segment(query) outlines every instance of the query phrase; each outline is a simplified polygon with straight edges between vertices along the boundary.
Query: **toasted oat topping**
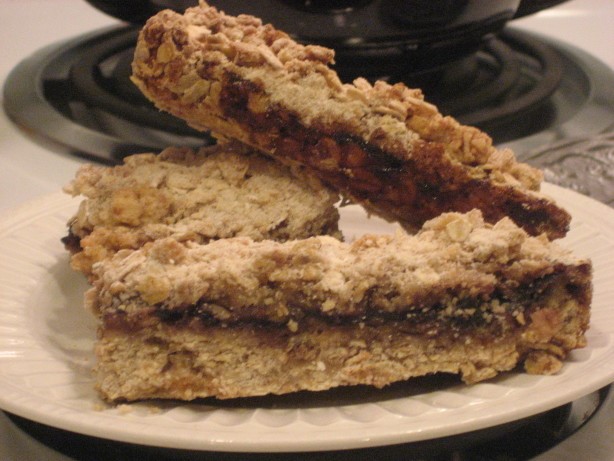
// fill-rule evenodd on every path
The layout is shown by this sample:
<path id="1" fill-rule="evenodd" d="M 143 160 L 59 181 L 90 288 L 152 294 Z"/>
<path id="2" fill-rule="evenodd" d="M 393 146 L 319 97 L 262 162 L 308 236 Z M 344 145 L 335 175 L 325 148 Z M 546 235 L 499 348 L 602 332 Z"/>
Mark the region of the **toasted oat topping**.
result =
<path id="1" fill-rule="evenodd" d="M 466 214 L 450 213 L 428 222 L 420 233 L 412 237 L 400 231 L 393 235 L 366 235 L 351 243 L 344 243 L 326 236 L 282 243 L 269 241 L 255 242 L 247 238 L 224 239 L 206 245 L 182 244 L 172 239 L 164 239 L 135 252 L 121 252 L 110 261 L 99 265 L 94 270 L 99 279 L 95 286 L 96 296 L 90 307 L 95 311 L 123 311 L 129 313 L 157 305 L 170 310 L 200 303 L 220 306 L 237 314 L 287 322 L 291 309 L 297 308 L 326 315 L 361 317 L 367 309 L 397 314 L 422 305 L 431 298 L 454 306 L 457 298 L 489 299 L 502 278 L 507 283 L 525 283 L 526 278 L 538 278 L 552 273 L 555 262 L 563 263 L 575 260 L 567 251 L 551 243 L 544 237 L 530 237 L 507 218 L 494 225 L 485 224 L 478 210 Z M 451 311 L 449 315 L 462 315 Z"/>

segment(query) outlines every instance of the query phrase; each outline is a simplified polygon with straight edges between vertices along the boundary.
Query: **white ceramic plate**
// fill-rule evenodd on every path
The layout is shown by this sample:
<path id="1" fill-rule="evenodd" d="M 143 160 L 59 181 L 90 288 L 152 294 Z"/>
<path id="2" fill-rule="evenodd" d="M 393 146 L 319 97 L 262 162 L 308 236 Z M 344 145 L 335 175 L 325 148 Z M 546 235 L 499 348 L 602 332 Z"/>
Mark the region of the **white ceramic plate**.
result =
<path id="1" fill-rule="evenodd" d="M 0 220 L 0 408 L 42 423 L 76 432 L 110 439 L 164 447 L 207 450 L 265 452 L 345 449 L 416 441 L 462 433 L 509 422 L 562 405 L 614 381 L 614 311 L 611 307 L 614 291 L 614 209 L 571 191 L 546 184 L 545 190 L 570 211 L 574 217 L 571 233 L 562 241 L 579 255 L 591 257 L 595 268 L 595 288 L 592 321 L 587 348 L 573 353 L 559 374 L 550 377 L 511 373 L 488 382 L 467 386 L 448 380 L 417 379 L 380 391 L 356 388 L 313 394 L 223 402 L 208 399 L 193 403 L 159 402 L 108 407 L 99 400 L 92 387 L 91 369 L 95 324 L 82 307 L 82 295 L 87 286 L 86 282 L 69 268 L 67 254 L 60 242 L 66 231 L 66 222 L 76 209 L 78 201 L 59 193 L 42 198 L 16 210 Z M 343 208 L 342 226 L 348 238 L 368 231 L 389 232 L 392 227 L 375 219 L 368 220 L 358 207 Z"/>

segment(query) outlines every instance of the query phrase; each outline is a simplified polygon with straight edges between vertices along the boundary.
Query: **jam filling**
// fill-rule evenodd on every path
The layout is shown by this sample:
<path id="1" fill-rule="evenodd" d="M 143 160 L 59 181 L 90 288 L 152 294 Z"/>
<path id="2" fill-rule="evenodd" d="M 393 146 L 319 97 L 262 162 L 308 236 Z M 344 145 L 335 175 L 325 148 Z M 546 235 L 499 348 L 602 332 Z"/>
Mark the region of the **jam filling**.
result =
<path id="1" fill-rule="evenodd" d="M 203 298 L 194 304 L 168 307 L 161 304 L 144 309 L 130 315 L 118 310 L 108 312 L 103 315 L 105 328 L 132 331 L 160 323 L 179 328 L 190 328 L 227 327 L 286 328 L 292 322 L 300 332 L 301 325 L 314 321 L 331 326 L 365 326 L 376 327 L 384 325 L 393 325 L 401 331 L 411 334 L 434 335 L 441 331 L 461 333 L 479 328 L 490 334 L 497 335 L 508 329 L 519 327 L 522 322 L 521 318 L 528 318 L 533 311 L 544 305 L 544 300 L 549 298 L 554 290 L 563 287 L 565 292 L 574 295 L 586 292 L 586 287 L 573 283 L 565 274 L 554 273 L 522 285 L 512 290 L 508 287 L 495 290 L 490 297 L 470 297 L 462 299 L 451 298 L 450 302 L 416 306 L 409 306 L 404 312 L 385 312 L 365 306 L 359 314 L 345 316 L 312 310 L 308 311 L 296 306 L 288 306 L 287 313 L 276 318 L 271 317 L 270 312 L 255 306 L 237 311 Z M 579 296 L 579 302 L 583 303 L 583 297 Z"/>

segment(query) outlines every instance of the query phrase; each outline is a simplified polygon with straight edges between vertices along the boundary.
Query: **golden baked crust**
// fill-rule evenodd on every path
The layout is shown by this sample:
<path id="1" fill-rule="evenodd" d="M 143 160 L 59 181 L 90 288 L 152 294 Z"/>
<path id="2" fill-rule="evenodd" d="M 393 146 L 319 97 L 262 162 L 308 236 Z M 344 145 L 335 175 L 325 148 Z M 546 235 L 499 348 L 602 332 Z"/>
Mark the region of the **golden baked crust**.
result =
<path id="1" fill-rule="evenodd" d="M 85 196 L 78 211 L 69 223 L 70 236 L 64 241 L 73 253 L 71 264 L 73 268 L 89 275 L 93 264 L 125 248 L 135 249 L 150 241 L 165 237 L 172 237 L 180 241 L 206 242 L 210 240 L 238 236 L 247 236 L 255 240 L 270 239 L 281 241 L 325 234 L 341 238 L 338 226 L 339 214 L 335 204 L 339 199 L 337 194 L 323 186 L 320 181 L 297 169 L 292 170 L 236 143 L 203 148 L 196 152 L 187 148 L 169 148 L 158 154 L 140 154 L 126 157 L 123 165 L 112 167 L 84 165 L 65 189 L 68 194 Z"/>
<path id="2" fill-rule="evenodd" d="M 94 268 L 95 280 L 85 299 L 88 307 L 101 321 L 98 349 L 98 386 L 103 397 L 110 400 L 161 398 L 189 399 L 207 396 L 226 398 L 307 390 L 321 390 L 342 385 L 368 384 L 380 387 L 410 377 L 441 372 L 458 373 L 466 383 L 484 380 L 524 362 L 527 372 L 548 374 L 557 371 L 570 350 L 584 346 L 591 299 L 591 262 L 578 259 L 543 236 L 531 237 L 506 218 L 494 225 L 486 224 L 478 210 L 466 214 L 448 213 L 428 222 L 415 237 L 401 232 L 387 236 L 366 235 L 350 244 L 325 236 L 281 243 L 240 238 L 217 240 L 206 245 L 182 244 L 173 239 L 161 239 L 136 251 L 123 250 Z"/>
<path id="3" fill-rule="evenodd" d="M 545 233 L 552 239 L 567 233 L 570 215 L 538 191 L 542 177 L 539 171 L 516 161 L 511 151 L 495 149 L 487 135 L 439 113 L 437 108 L 425 101 L 420 91 L 379 81 L 372 85 L 363 79 L 344 85 L 330 66 L 334 58 L 333 51 L 324 47 L 299 45 L 286 34 L 248 15 L 229 16 L 202 2 L 200 6 L 188 9 L 184 15 L 165 10 L 149 20 L 140 34 L 133 63 L 133 81 L 158 107 L 183 119 L 197 129 L 210 130 L 218 136 L 240 140 L 286 163 L 297 163 L 309 167 L 325 182 L 374 213 L 412 229 L 446 211 L 467 211 L 479 207 L 487 221 L 494 223 L 507 215 L 531 234 Z"/>

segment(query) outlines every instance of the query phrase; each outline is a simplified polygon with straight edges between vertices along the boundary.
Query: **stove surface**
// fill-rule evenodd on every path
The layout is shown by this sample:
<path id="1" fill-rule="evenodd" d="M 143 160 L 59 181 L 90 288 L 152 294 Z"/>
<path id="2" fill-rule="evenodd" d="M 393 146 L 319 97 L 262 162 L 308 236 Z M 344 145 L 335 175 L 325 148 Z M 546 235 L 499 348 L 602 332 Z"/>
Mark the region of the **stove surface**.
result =
<path id="1" fill-rule="evenodd" d="M 614 128 L 607 123 L 596 128 L 595 120 L 604 122 L 602 107 L 596 104 L 579 124 L 563 124 L 558 130 L 540 131 L 525 138 L 523 144 L 508 143 L 519 155 L 545 168 L 546 176 L 612 204 L 611 178 L 604 182 L 599 179 L 611 175 L 610 166 L 614 160 L 614 139 L 610 131 Z M 67 0 L 0 0 L 0 40 L 3 44 L 3 58 L 0 62 L 0 81 L 3 87 L 13 69 L 27 57 L 52 44 L 105 28 L 123 26 L 119 21 L 106 16 L 83 1 Z M 67 154 L 64 149 L 34 142 L 30 135 L 17 128 L 4 112 L 0 112 L 0 216 L 10 215 L 15 207 L 39 196 L 57 191 L 72 179 L 77 168 L 87 160 L 78 156 Z M 614 69 L 614 49 L 611 45 L 613 37 L 611 25 L 614 21 L 614 3 L 610 0 L 571 0 L 541 13 L 514 21 L 512 26 L 569 46 L 588 60 L 595 59 L 608 70 Z M 593 448 L 590 459 L 597 461 L 614 461 L 614 430 L 611 425 L 614 415 L 612 391 L 603 390 L 601 406 L 593 418 L 577 429 L 574 436 L 535 458 L 542 461 L 587 459 L 585 453 L 576 451 L 588 444 Z M 35 430 L 28 428 L 0 411 L 0 459 L 10 461 L 28 461 L 33 460 L 66 461 L 81 459 L 49 447 Z M 583 405 L 591 405 L 591 396 L 575 404 L 581 415 Z M 590 176 L 598 178 L 589 188 L 582 179 Z M 324 459 L 344 459 L 327 456 Z M 234 459 L 222 456 L 216 459 Z M 113 445 L 107 449 L 113 453 Z"/>

